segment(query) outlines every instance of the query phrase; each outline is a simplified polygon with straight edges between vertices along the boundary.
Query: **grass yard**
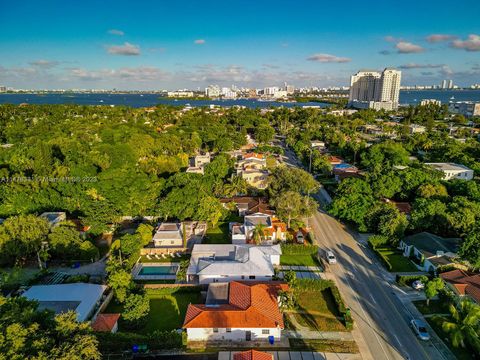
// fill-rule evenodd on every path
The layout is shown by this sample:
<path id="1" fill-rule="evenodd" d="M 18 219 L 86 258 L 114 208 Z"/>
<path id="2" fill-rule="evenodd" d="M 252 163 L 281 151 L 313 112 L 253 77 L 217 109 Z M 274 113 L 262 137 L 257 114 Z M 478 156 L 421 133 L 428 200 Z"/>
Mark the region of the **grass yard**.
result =
<path id="1" fill-rule="evenodd" d="M 311 339 L 307 339 L 291 338 L 289 339 L 291 350 L 296 351 L 313 351 L 320 352 L 343 353 L 360 353 L 357 344 L 353 341 L 333 340 Z"/>
<path id="2" fill-rule="evenodd" d="M 421 313 L 425 315 L 438 314 L 449 314 L 449 304 L 447 301 L 443 300 L 430 300 L 430 302 L 428 306 L 427 305 L 426 300 L 419 300 L 417 301 L 413 301 L 414 304 Z"/>
<path id="3" fill-rule="evenodd" d="M 182 326 L 184 319 L 187 307 L 191 303 L 201 303 L 201 296 L 199 291 L 191 291 L 187 292 L 179 291 L 179 288 L 166 288 L 162 289 L 147 289 L 146 292 L 150 300 L 150 311 L 146 325 L 137 332 L 145 334 L 151 333 L 157 330 L 161 331 L 178 329 Z M 123 312 L 123 306 L 115 303 L 112 301 L 105 311 L 107 313 Z M 121 328 L 121 322 L 119 326 Z"/>
<path id="4" fill-rule="evenodd" d="M 281 255 L 280 260 L 280 265 L 297 266 L 320 266 L 319 262 L 315 255 Z"/>
<path id="5" fill-rule="evenodd" d="M 229 232 L 229 224 L 228 220 L 223 222 L 219 222 L 215 227 L 209 225 L 206 234 L 202 242 L 204 244 L 230 244 L 231 240 Z"/>
<path id="6" fill-rule="evenodd" d="M 323 291 L 301 291 L 296 296 L 298 305 L 298 309 L 288 314 L 291 316 L 302 326 L 317 331 L 347 331 L 346 327 L 339 318 L 341 315 L 338 311 L 335 301 L 330 289 L 327 289 Z"/>
<path id="7" fill-rule="evenodd" d="M 426 319 L 435 332 L 443 341 L 448 347 L 456 357 L 457 359 L 462 360 L 470 360 L 475 359 L 474 351 L 468 348 L 454 347 L 451 342 L 449 334 L 445 333 L 442 328 L 442 322 L 439 318 L 431 317 L 426 318 Z"/>
<path id="8" fill-rule="evenodd" d="M 378 247 L 374 250 L 385 258 L 390 264 L 392 268 L 388 271 L 393 272 L 414 272 L 419 271 L 414 265 L 408 258 L 404 257 L 400 251 L 391 247 Z"/>

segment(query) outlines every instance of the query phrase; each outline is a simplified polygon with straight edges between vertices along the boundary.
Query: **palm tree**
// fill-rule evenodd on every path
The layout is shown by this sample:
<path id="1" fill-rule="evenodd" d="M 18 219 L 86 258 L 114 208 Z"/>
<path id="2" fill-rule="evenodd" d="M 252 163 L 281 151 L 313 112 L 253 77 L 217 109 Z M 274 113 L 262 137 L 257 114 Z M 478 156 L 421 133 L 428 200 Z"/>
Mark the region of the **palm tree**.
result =
<path id="1" fill-rule="evenodd" d="M 235 196 L 241 194 L 246 194 L 248 189 L 248 185 L 246 181 L 242 177 L 238 176 L 234 176 L 229 183 L 225 184 L 223 189 L 224 195 L 228 197 Z"/>
<path id="2" fill-rule="evenodd" d="M 440 317 L 443 321 L 442 328 L 445 332 L 450 334 L 451 340 L 454 347 L 459 347 L 457 346 L 465 347 L 465 339 L 470 345 L 470 346 L 478 352 L 480 352 L 480 338 L 479 334 L 480 328 L 480 306 L 475 304 L 467 299 L 462 299 L 456 308 L 453 304 L 450 304 L 449 310 L 451 314 L 451 318 Z"/>
<path id="3" fill-rule="evenodd" d="M 264 231 L 266 227 L 264 224 L 258 224 L 254 227 L 252 235 L 253 239 L 254 240 L 256 245 L 260 245 L 264 239 L 265 238 L 265 234 Z"/>

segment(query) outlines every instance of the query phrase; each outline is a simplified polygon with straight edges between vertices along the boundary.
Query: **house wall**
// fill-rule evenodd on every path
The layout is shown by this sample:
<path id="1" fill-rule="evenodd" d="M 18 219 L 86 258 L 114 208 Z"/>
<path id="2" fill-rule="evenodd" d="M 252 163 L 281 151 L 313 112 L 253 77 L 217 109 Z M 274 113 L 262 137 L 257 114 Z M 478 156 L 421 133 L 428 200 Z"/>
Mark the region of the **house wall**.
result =
<path id="1" fill-rule="evenodd" d="M 259 328 L 232 328 L 231 332 L 227 332 L 225 328 L 219 328 L 217 333 L 215 333 L 212 328 L 187 328 L 187 335 L 188 341 L 246 341 L 246 332 L 251 330 L 251 340 L 253 341 L 257 339 L 268 339 L 269 336 L 274 336 L 276 340 L 280 339 L 281 333 L 281 328 L 267 328 L 263 329 Z M 268 334 L 263 334 L 262 330 L 268 330 Z"/>
<path id="2" fill-rule="evenodd" d="M 255 279 L 250 279 L 248 275 L 243 276 L 217 275 L 200 275 L 199 278 L 199 284 L 207 284 L 215 282 L 220 282 L 243 281 L 271 281 L 273 276 L 274 275 L 257 275 L 256 274 Z"/>
<path id="3" fill-rule="evenodd" d="M 246 242 L 246 236 L 243 234 L 233 234 L 232 237 L 232 244 L 245 244 Z"/>

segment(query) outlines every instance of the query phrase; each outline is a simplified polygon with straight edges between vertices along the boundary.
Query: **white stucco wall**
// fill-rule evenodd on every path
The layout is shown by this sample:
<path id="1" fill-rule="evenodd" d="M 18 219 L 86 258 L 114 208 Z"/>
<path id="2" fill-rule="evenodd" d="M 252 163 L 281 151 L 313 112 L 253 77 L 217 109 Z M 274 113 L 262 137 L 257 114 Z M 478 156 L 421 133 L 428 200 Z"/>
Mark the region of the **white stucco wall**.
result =
<path id="1" fill-rule="evenodd" d="M 276 340 L 280 339 L 281 333 L 281 328 L 267 328 L 263 329 L 259 328 L 232 328 L 230 332 L 227 332 L 225 328 L 219 328 L 217 333 L 214 332 L 212 328 L 187 328 L 187 336 L 189 341 L 246 341 L 246 331 L 251 331 L 251 340 L 260 339 L 268 339 L 269 336 L 274 336 Z M 268 330 L 269 334 L 263 334 L 261 330 Z"/>
<path id="2" fill-rule="evenodd" d="M 243 281 L 249 281 L 247 280 L 256 281 L 270 281 L 272 280 L 272 276 L 263 275 L 261 276 L 256 275 L 255 279 L 249 279 L 249 275 L 245 275 L 243 279 L 242 276 L 233 276 L 225 275 L 221 276 L 217 275 L 200 275 L 199 278 L 199 284 L 208 284 L 214 282 L 220 282 Z"/>

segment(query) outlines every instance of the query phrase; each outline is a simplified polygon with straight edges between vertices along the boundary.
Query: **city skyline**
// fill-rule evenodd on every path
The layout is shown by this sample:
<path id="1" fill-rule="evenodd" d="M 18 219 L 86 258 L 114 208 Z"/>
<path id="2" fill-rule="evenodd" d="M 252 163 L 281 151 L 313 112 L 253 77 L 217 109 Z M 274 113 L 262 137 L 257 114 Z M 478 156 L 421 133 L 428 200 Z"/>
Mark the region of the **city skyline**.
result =
<path id="1" fill-rule="evenodd" d="M 293 8 L 288 2 L 263 2 L 259 4 L 250 1 L 225 4 L 214 1 L 199 7 L 193 2 L 163 5 L 153 2 L 133 3 L 125 1 L 95 3 L 87 0 L 81 8 L 72 3 L 53 1 L 46 3 L 25 1 L 20 3 L 2 2 L 0 16 L 0 84 L 14 88 L 47 89 L 67 88 L 145 90 L 168 89 L 202 89 L 211 84 L 223 86 L 237 85 L 258 88 L 281 84 L 285 81 L 298 87 L 313 86 L 348 86 L 351 75 L 361 69 L 381 70 L 387 66 L 402 70 L 402 85 L 439 85 L 445 79 L 452 79 L 455 85 L 466 86 L 480 82 L 480 29 L 474 21 L 480 11 L 480 3 L 468 0 L 455 5 L 455 11 L 451 11 L 451 4 L 445 1 L 405 2 L 399 7 L 376 1 L 347 14 L 343 9 L 356 4 L 318 4 L 307 0 Z"/>

